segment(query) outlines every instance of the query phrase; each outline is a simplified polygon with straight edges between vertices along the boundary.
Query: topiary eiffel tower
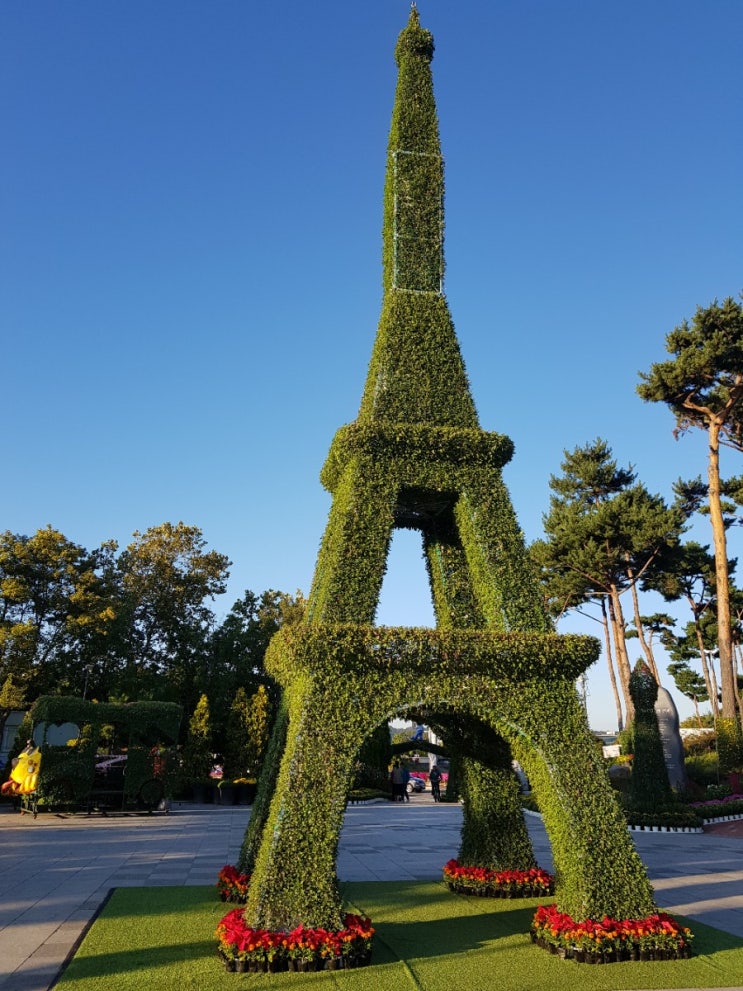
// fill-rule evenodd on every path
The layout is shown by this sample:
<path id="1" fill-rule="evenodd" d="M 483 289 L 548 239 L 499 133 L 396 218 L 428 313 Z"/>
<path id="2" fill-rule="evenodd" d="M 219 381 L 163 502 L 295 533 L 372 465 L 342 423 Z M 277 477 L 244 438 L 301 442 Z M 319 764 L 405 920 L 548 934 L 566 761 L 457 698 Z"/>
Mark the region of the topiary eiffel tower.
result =
<path id="1" fill-rule="evenodd" d="M 285 746 L 269 811 L 256 810 L 248 860 L 253 876 L 246 916 L 250 925 L 282 930 L 299 924 L 339 928 L 342 918 L 334 863 L 355 757 L 364 739 L 403 707 L 434 713 L 474 743 L 468 752 L 480 757 L 477 740 L 495 739 L 489 750 L 518 757 L 535 789 L 551 840 L 558 879 L 558 906 L 576 918 L 647 915 L 653 908 L 652 892 L 610 789 L 575 690 L 575 679 L 596 659 L 599 644 L 591 638 L 556 635 L 551 629 L 500 471 L 513 452 L 507 436 L 481 431 L 443 288 L 443 169 L 430 67 L 434 46 L 414 7 L 395 48 L 399 72 L 389 143 L 384 203 L 382 312 L 358 418 L 338 431 L 320 478 L 334 498 L 319 556 L 304 625 L 284 629 L 272 639 L 265 665 L 284 687 L 286 708 L 273 747 Z M 438 628 L 380 628 L 373 625 L 393 530 L 403 526 L 421 531 Z M 470 786 L 462 841 L 469 855 L 482 861 L 531 860 L 531 852 L 510 785 L 497 773 L 504 763 L 501 755 L 488 782 L 494 793 L 474 796 L 475 776 L 464 775 Z M 499 822 L 518 835 L 515 843 L 492 836 Z M 262 781 L 261 802 L 271 797 Z"/>

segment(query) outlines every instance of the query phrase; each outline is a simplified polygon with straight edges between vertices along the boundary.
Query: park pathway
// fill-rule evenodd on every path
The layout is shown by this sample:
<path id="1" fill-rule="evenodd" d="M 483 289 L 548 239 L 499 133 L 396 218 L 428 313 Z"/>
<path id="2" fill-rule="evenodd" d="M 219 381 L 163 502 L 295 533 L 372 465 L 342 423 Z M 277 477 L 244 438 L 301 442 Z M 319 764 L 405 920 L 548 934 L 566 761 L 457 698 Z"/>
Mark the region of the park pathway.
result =
<path id="1" fill-rule="evenodd" d="M 126 886 L 190 885 L 214 884 L 220 867 L 236 861 L 250 812 L 250 808 L 179 804 L 167 815 L 114 817 L 40 815 L 37 820 L 13 812 L 9 806 L 0 806 L 0 991 L 47 991 L 111 888 Z M 349 807 L 341 838 L 338 861 L 338 877 L 348 881 L 438 879 L 444 862 L 457 853 L 462 812 L 458 805 L 434 804 L 429 794 L 415 795 L 409 804 L 384 803 Z M 636 845 L 648 869 L 659 906 L 743 937 L 743 823 L 718 826 L 702 834 L 633 833 Z M 528 823 L 540 865 L 552 867 L 549 844 L 540 819 L 529 816 Z"/>

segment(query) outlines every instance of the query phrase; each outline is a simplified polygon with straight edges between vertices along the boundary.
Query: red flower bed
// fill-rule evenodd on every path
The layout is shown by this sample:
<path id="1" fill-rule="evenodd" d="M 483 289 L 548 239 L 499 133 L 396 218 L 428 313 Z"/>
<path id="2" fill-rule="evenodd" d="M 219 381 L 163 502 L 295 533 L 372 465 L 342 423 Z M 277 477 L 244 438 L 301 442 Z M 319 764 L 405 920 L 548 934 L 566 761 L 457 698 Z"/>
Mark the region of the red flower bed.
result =
<path id="1" fill-rule="evenodd" d="M 614 919 L 607 916 L 600 920 L 585 920 L 577 922 L 569 915 L 559 912 L 555 904 L 538 907 L 531 926 L 531 938 L 538 945 L 562 957 L 589 963 L 629 960 L 664 960 L 690 957 L 693 935 L 689 929 L 682 926 L 668 914 L 659 912 L 642 919 Z"/>
<path id="2" fill-rule="evenodd" d="M 222 901 L 239 903 L 244 904 L 247 900 L 250 878 L 250 874 L 240 873 L 234 866 L 225 865 L 218 874 L 217 887 Z"/>
<path id="3" fill-rule="evenodd" d="M 456 859 L 451 859 L 443 868 L 444 878 L 450 889 L 458 893 L 490 897 L 502 897 L 513 898 L 545 896 L 554 893 L 554 877 L 543 869 L 533 868 L 525 871 L 517 870 L 496 871 L 486 868 L 460 865 Z"/>
<path id="4" fill-rule="evenodd" d="M 345 929 L 335 931 L 299 926 L 290 932 L 255 929 L 247 925 L 241 907 L 228 912 L 217 926 L 216 935 L 219 940 L 219 953 L 227 970 L 240 972 L 251 971 L 304 971 L 364 966 L 370 962 L 372 938 L 374 931 L 369 919 L 348 913 L 344 918 Z"/>

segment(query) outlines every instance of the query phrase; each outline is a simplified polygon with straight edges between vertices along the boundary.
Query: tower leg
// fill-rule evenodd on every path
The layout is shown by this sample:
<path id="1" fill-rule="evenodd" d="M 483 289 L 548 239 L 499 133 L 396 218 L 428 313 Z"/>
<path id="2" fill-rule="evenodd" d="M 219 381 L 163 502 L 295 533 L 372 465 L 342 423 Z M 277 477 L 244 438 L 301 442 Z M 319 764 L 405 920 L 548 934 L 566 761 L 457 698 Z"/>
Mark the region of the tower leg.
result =
<path id="1" fill-rule="evenodd" d="M 341 904 L 335 868 L 338 842 L 344 818 L 347 792 L 350 785 L 353 763 L 359 744 L 358 728 L 353 718 L 336 711 L 328 696 L 311 688 L 301 693 L 296 685 L 291 689 L 290 716 L 286 746 L 270 811 L 256 859 L 245 916 L 249 925 L 274 930 L 290 930 L 300 925 L 336 930 L 342 928 Z"/>
<path id="2" fill-rule="evenodd" d="M 373 623 L 385 570 L 393 526 L 396 489 L 388 480 L 371 474 L 368 467 L 357 462 L 348 467 L 336 490 L 316 569 L 314 584 L 309 597 L 307 614 L 309 623 L 334 622 Z"/>
<path id="3" fill-rule="evenodd" d="M 518 782 L 509 764 L 496 770 L 486 766 L 474 759 L 466 758 L 462 763 L 463 822 L 460 847 L 458 856 L 460 863 L 470 866 L 486 867 L 492 870 L 527 870 L 537 865 L 521 808 Z"/>
<path id="4" fill-rule="evenodd" d="M 577 919 L 599 919 L 607 915 L 617 918 L 642 918 L 656 910 L 652 889 L 644 867 L 634 847 L 623 815 L 614 796 L 593 737 L 589 731 L 573 683 L 551 683 L 547 696 L 544 683 L 519 684 L 520 727 L 530 739 L 527 745 L 524 737 L 511 740 L 514 754 L 525 769 L 536 795 L 551 844 L 556 871 L 556 898 L 559 909 Z"/>

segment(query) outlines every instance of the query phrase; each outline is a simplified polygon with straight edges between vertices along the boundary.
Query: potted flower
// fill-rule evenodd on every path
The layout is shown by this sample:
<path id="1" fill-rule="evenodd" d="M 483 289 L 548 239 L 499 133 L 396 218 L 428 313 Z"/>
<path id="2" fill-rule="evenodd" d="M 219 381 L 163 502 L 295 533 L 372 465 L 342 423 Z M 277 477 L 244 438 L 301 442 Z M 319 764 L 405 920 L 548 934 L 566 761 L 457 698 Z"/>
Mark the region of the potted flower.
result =
<path id="1" fill-rule="evenodd" d="M 368 965 L 371 961 L 372 939 L 374 932 L 370 919 L 359 915 L 347 914 L 344 919 L 346 928 L 340 933 L 341 943 L 341 953 L 346 967 L 356 967 Z"/>
<path id="2" fill-rule="evenodd" d="M 284 937 L 284 944 L 289 970 L 300 971 L 316 970 L 316 961 L 319 942 L 316 932 L 300 925 Z"/>
<path id="3" fill-rule="evenodd" d="M 244 904 L 247 900 L 250 880 L 250 874 L 239 872 L 233 865 L 226 865 L 220 870 L 216 886 L 222 901 Z"/>

